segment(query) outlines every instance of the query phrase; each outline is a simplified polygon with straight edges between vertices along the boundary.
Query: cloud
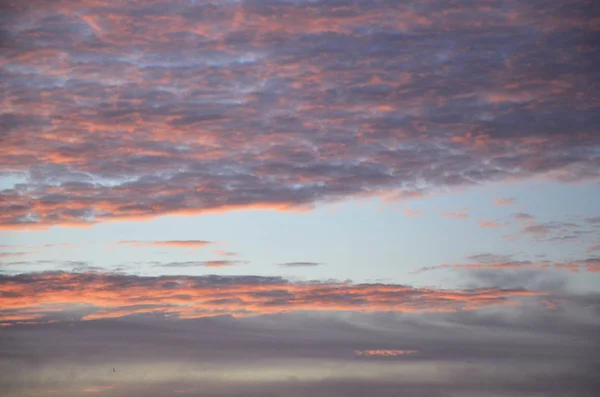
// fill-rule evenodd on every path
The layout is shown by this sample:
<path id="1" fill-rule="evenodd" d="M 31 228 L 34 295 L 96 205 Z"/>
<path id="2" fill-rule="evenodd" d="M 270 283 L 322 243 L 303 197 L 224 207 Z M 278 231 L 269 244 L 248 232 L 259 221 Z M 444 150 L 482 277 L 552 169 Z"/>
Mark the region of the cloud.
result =
<path id="1" fill-rule="evenodd" d="M 210 244 L 214 244 L 213 242 L 200 240 L 180 240 L 158 241 L 148 241 L 126 240 L 122 240 L 124 241 L 119 241 L 115 244 L 123 245 L 127 245 L 135 247 L 146 246 L 164 247 L 173 248 L 183 248 L 196 249 L 204 247 Z"/>
<path id="2" fill-rule="evenodd" d="M 521 229 L 516 233 L 503 236 L 506 238 L 515 240 L 518 237 L 528 237 L 533 239 L 533 241 L 545 243 L 550 242 L 586 241 L 594 232 L 584 224 L 577 223 L 572 221 L 546 221 L 548 222 L 537 221 L 530 214 L 519 213 L 512 216 L 521 222 Z"/>
<path id="3" fill-rule="evenodd" d="M 23 175 L 24 181 L 1 191 L 0 224 L 4 229 L 47 228 L 55 225 L 82 226 L 103 222 L 248 209 L 303 211 L 321 203 L 362 197 L 407 198 L 495 182 L 543 176 L 564 183 L 599 179 L 597 99 L 593 84 L 600 76 L 595 64 L 595 16 L 587 0 L 539 2 L 530 7 L 511 0 L 502 9 L 465 1 L 408 1 L 402 8 L 392 1 L 343 3 L 319 1 L 226 2 L 217 4 L 148 2 L 132 1 L 120 7 L 103 0 L 86 3 L 70 0 L 5 6 L 10 15 L 0 34 L 5 55 L 0 68 L 3 86 L 1 175 Z"/>
<path id="4" fill-rule="evenodd" d="M 213 268 L 234 266 L 241 265 L 250 263 L 247 261 L 242 261 L 220 260 L 214 260 L 210 261 L 193 261 L 179 262 L 161 263 L 153 265 L 156 267 L 174 268 L 197 267 L 213 267 Z"/>
<path id="5" fill-rule="evenodd" d="M 540 305 L 510 306 L 492 310 L 416 314 L 376 313 L 293 313 L 241 318 L 219 317 L 184 320 L 176 320 L 154 316 L 142 316 L 75 323 L 71 321 L 9 327 L 0 332 L 0 363 L 3 369 L 0 380 L 5 396 L 39 395 L 41 390 L 58 390 L 61 395 L 74 390 L 115 386 L 105 394 L 133 397 L 173 395 L 173 390 L 184 390 L 205 396 L 251 397 L 280 396 L 356 397 L 366 395 L 384 397 L 402 390 L 415 397 L 470 395 L 489 397 L 500 395 L 534 396 L 540 394 L 551 397 L 570 395 L 593 397 L 597 389 L 597 329 L 600 324 L 595 310 L 585 305 L 599 303 L 599 295 L 565 296 L 557 310 L 549 310 Z M 416 350 L 416 355 L 358 356 L 355 351 L 401 351 Z M 35 362 L 23 371 L 26 362 Z"/>
<path id="6" fill-rule="evenodd" d="M 591 253 L 595 252 L 600 251 L 600 244 L 595 244 L 597 245 L 593 245 L 587 248 L 586 252 Z"/>
<path id="7" fill-rule="evenodd" d="M 414 217 L 419 217 L 424 215 L 422 211 L 418 210 L 405 209 L 404 211 L 407 216 Z"/>
<path id="8" fill-rule="evenodd" d="M 600 224 L 600 216 L 595 216 L 597 217 L 592 217 L 586 218 L 586 221 L 594 225 L 599 224 Z"/>
<path id="9" fill-rule="evenodd" d="M 376 356 L 381 357 L 391 357 L 409 355 L 417 354 L 419 352 L 416 350 L 355 350 L 355 354 L 359 356 L 370 357 Z"/>
<path id="10" fill-rule="evenodd" d="M 500 198 L 494 199 L 494 204 L 498 206 L 510 206 L 515 204 L 516 203 L 516 199 L 512 197 L 507 197 L 509 198 Z"/>
<path id="11" fill-rule="evenodd" d="M 537 269 L 546 270 L 550 269 L 565 270 L 575 273 L 582 271 L 589 272 L 600 272 L 600 258 L 588 258 L 580 260 L 575 260 L 564 262 L 540 261 L 536 262 L 532 261 L 520 261 L 516 260 L 506 261 L 501 261 L 485 260 L 489 258 L 484 258 L 480 263 L 454 264 L 444 264 L 436 266 L 423 267 L 411 272 L 414 274 L 435 270 L 450 269 L 454 270 L 461 269 L 475 269 L 490 270 L 513 269 Z M 476 259 L 478 257 L 470 257 Z M 497 258 L 502 260 L 502 257 Z"/>
<path id="12" fill-rule="evenodd" d="M 82 392 L 87 393 L 100 393 L 105 391 L 108 390 L 114 389 L 116 387 L 113 385 L 110 385 L 106 386 L 102 386 L 88 387 L 83 389 Z"/>
<path id="13" fill-rule="evenodd" d="M 455 212 L 447 212 L 442 214 L 443 217 L 447 217 L 457 219 L 465 219 L 469 218 L 469 215 L 465 213 Z"/>
<path id="14" fill-rule="evenodd" d="M 42 274 L 0 275 L 0 286 L 4 294 L 0 317 L 29 314 L 29 318 L 19 321 L 33 321 L 38 318 L 51 316 L 45 309 L 52 308 L 86 320 L 119 317 L 140 313 L 157 313 L 184 318 L 195 318 L 227 314 L 237 316 L 283 313 L 295 311 L 349 311 L 370 312 L 385 311 L 408 312 L 433 312 L 476 309 L 487 306 L 516 304 L 520 299 L 539 296 L 540 292 L 523 290 L 500 290 L 492 289 L 450 290 L 412 287 L 394 284 L 360 284 L 329 282 L 312 282 L 294 283 L 278 277 L 240 276 L 172 276 L 148 277 L 100 273 L 40 273 Z"/>
<path id="15" fill-rule="evenodd" d="M 481 220 L 480 222 L 479 220 L 479 226 L 482 228 L 496 228 L 500 227 L 500 224 L 498 222 L 494 221 L 485 220 Z"/>
<path id="16" fill-rule="evenodd" d="M 512 260 L 512 255 L 493 254 L 489 253 L 485 253 L 481 254 L 477 254 L 469 256 L 466 259 L 473 261 L 484 263 L 489 263 L 508 262 Z"/>
<path id="17" fill-rule="evenodd" d="M 520 221 L 531 221 L 535 219 L 535 217 L 529 214 L 525 213 L 516 213 L 512 216 L 516 219 Z"/>
<path id="18" fill-rule="evenodd" d="M 220 250 L 216 250 L 215 253 L 220 256 L 229 257 L 234 256 L 238 256 L 238 253 L 230 251 Z"/>
<path id="19" fill-rule="evenodd" d="M 19 257 L 24 256 L 28 254 L 27 252 L 0 252 L 0 259 L 4 258 Z"/>
<path id="20" fill-rule="evenodd" d="M 313 267 L 321 265 L 321 263 L 315 262 L 290 262 L 286 263 L 280 263 L 279 266 L 286 267 Z"/>

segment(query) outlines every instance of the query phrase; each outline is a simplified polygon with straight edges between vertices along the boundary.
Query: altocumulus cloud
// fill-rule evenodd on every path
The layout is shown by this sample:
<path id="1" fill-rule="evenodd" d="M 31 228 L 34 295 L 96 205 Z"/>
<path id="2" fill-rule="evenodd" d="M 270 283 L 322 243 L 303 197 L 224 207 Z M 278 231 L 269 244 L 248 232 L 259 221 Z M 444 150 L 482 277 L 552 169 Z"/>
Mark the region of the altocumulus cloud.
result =
<path id="1" fill-rule="evenodd" d="M 591 81 L 599 81 L 597 27 L 598 9 L 591 0 L 507 1 L 497 8 L 493 2 L 410 0 L 402 2 L 361 0 L 345 3 L 320 0 L 216 2 L 127 1 L 117 6 L 111 1 L 26 2 L 3 2 L 1 82 L 4 100 L 0 118 L 2 146 L 0 174 L 26 180 L 0 192 L 0 226 L 10 228 L 80 225 L 116 219 L 137 219 L 169 214 L 185 214 L 241 208 L 305 209 L 319 202 L 363 196 L 407 197 L 440 189 L 542 175 L 559 180 L 599 179 L 598 128 L 600 100 Z"/>

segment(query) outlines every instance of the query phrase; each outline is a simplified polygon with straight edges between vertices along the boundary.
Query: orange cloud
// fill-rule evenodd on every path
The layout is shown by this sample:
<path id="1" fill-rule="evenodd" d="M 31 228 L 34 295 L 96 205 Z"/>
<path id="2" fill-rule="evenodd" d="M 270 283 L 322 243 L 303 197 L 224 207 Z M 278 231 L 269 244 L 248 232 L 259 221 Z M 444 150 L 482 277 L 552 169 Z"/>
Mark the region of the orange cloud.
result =
<path id="1" fill-rule="evenodd" d="M 409 312 L 440 312 L 462 310 L 472 310 L 492 305 L 517 305 L 521 298 L 539 296 L 545 293 L 524 290 L 476 289 L 445 289 L 417 288 L 393 284 L 313 283 L 293 283 L 279 277 L 241 276 L 219 276 L 189 277 L 173 276 L 151 277 L 90 273 L 46 273 L 15 276 L 0 276 L 0 324 L 28 321 L 42 322 L 52 318 L 54 312 L 58 310 L 68 313 L 80 313 L 84 320 L 119 317 L 133 314 L 156 313 L 183 318 L 195 318 L 227 314 L 235 316 L 282 313 L 293 311 L 352 311 L 369 312 L 386 311 Z"/>

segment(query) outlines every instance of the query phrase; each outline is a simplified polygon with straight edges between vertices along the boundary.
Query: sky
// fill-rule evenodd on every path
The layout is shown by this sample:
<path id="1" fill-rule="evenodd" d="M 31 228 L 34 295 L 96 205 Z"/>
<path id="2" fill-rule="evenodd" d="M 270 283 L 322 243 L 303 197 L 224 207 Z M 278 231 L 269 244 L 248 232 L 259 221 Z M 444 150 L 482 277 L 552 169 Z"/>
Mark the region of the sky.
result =
<path id="1" fill-rule="evenodd" d="M 594 1 L 438 0 L 128 0 L 0 1 L 0 279 L 0 388 L 5 396 L 90 396 L 322 397 L 386 396 L 481 397 L 595 396 L 600 387 L 600 93 L 600 12 Z"/>

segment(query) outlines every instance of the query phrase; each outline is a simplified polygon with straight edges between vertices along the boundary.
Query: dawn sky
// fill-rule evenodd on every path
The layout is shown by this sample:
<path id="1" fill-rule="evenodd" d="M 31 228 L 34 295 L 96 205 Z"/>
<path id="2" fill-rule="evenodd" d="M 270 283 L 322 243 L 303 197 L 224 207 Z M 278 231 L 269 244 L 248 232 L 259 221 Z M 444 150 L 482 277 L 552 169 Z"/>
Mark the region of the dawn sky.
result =
<path id="1" fill-rule="evenodd" d="M 593 1 L 439 0 L 254 0 L 250 1 L 70 0 L 36 2 L 24 0 L 0 2 L 0 305 L 0 388 L 5 396 L 208 396 L 212 397 L 387 396 L 484 397 L 595 396 L 600 387 L 600 96 L 600 10 Z"/>

